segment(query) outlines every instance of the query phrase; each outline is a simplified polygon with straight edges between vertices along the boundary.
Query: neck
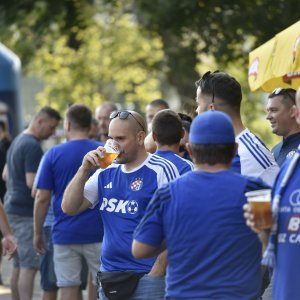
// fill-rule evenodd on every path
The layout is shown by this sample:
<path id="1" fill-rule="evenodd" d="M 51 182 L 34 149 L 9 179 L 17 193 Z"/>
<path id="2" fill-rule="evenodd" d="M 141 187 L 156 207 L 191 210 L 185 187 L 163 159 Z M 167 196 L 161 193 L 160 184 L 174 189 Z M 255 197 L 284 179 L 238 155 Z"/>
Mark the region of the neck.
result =
<path id="1" fill-rule="evenodd" d="M 135 160 L 131 162 L 124 164 L 124 167 L 126 171 L 130 171 L 136 168 L 142 164 L 147 158 L 149 154 L 148 154 L 144 148 L 141 148 Z"/>
<path id="2" fill-rule="evenodd" d="M 27 129 L 26 128 L 23 132 L 26 134 L 32 135 L 37 138 L 39 139 L 38 131 L 34 124 L 30 124 Z"/>
<path id="3" fill-rule="evenodd" d="M 157 144 L 157 150 L 168 151 L 172 151 L 178 154 L 179 154 L 179 144 L 169 145 L 161 145 Z"/>
<path id="4" fill-rule="evenodd" d="M 235 136 L 239 135 L 244 129 L 245 131 L 245 127 L 240 117 L 236 117 L 232 116 L 231 117 L 233 124 Z"/>
<path id="5" fill-rule="evenodd" d="M 294 134 L 299 133 L 300 133 L 300 126 L 296 124 L 294 125 L 296 126 L 292 126 L 287 134 L 283 135 L 283 139 L 285 139 Z"/>
<path id="6" fill-rule="evenodd" d="M 196 164 L 195 166 L 195 170 L 199 170 L 208 172 L 213 173 L 230 169 L 231 165 L 231 164 L 218 163 L 213 165 L 205 164 Z"/>
<path id="7" fill-rule="evenodd" d="M 232 110 L 226 109 L 226 107 L 224 107 L 221 109 L 220 110 L 228 114 L 232 121 L 234 129 L 235 135 L 236 136 L 240 134 L 245 128 L 244 124 L 243 124 L 239 113 L 236 113 L 236 112 Z"/>
<path id="8" fill-rule="evenodd" d="M 83 132 L 75 131 L 77 132 L 73 131 L 73 132 L 71 131 L 70 133 L 69 131 L 67 135 L 68 137 L 69 142 L 71 140 L 77 140 L 88 139 L 88 132 L 86 131 L 81 131 Z"/>

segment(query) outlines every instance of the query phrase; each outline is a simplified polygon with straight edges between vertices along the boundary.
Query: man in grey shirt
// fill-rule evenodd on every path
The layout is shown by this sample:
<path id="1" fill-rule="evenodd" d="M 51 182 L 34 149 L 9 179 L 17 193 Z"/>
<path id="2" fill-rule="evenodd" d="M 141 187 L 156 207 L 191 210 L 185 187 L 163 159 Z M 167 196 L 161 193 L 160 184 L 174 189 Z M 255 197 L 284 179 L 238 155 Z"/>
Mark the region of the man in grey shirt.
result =
<path id="1" fill-rule="evenodd" d="M 39 260 L 33 246 L 33 207 L 34 201 L 31 195 L 31 191 L 36 173 L 43 153 L 40 143 L 41 140 L 48 139 L 54 132 L 61 118 L 58 112 L 49 107 L 43 107 L 32 119 L 27 129 L 17 136 L 9 149 L 7 156 L 7 163 L 3 172 L 3 176 L 7 181 L 7 191 L 4 198 L 4 205 L 13 231 L 18 243 L 18 249 L 17 254 L 14 258 L 14 265 L 11 280 L 12 300 L 20 299 L 24 300 L 28 300 L 32 299 L 34 277 L 39 267 Z"/>

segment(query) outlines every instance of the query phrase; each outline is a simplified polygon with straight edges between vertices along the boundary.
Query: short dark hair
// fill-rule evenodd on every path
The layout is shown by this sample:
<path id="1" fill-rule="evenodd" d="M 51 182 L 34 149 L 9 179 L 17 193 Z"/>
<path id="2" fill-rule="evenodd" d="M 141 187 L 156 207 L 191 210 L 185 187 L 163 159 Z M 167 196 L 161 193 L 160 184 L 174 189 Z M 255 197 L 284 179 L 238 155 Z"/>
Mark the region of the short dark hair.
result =
<path id="1" fill-rule="evenodd" d="M 200 87 L 202 93 L 213 98 L 211 99 L 217 98 L 221 100 L 225 105 L 236 112 L 240 112 L 240 108 L 242 99 L 242 93 L 241 86 L 235 78 L 224 72 L 217 71 L 213 72 L 208 71 L 195 83 L 196 87 Z"/>
<path id="2" fill-rule="evenodd" d="M 66 116 L 67 120 L 71 123 L 71 125 L 74 129 L 78 129 L 89 130 L 91 126 L 92 120 L 92 113 L 90 109 L 85 105 L 81 104 L 72 104 L 67 111 Z"/>
<path id="3" fill-rule="evenodd" d="M 182 125 L 185 130 L 189 133 L 190 132 L 190 128 L 192 121 L 192 117 L 186 114 L 182 113 L 178 113 L 178 114 L 182 121 Z"/>
<path id="4" fill-rule="evenodd" d="M 164 100 L 162 99 L 156 99 L 152 101 L 148 104 L 151 106 L 158 107 L 164 107 L 166 109 L 170 108 L 169 107 L 168 103 Z"/>
<path id="5" fill-rule="evenodd" d="M 173 145 L 179 143 L 182 137 L 183 129 L 182 121 L 177 113 L 169 109 L 165 109 L 158 112 L 154 117 L 152 123 L 152 132 L 157 136 L 157 142 L 161 145 Z"/>
<path id="6" fill-rule="evenodd" d="M 61 119 L 61 117 L 58 111 L 49 106 L 45 106 L 41 108 L 39 112 L 35 115 L 35 119 L 40 116 L 45 115 L 50 118 L 53 119 L 57 119 L 55 120 L 60 121 Z"/>
<path id="7" fill-rule="evenodd" d="M 271 99 L 278 96 L 282 96 L 282 102 L 285 106 L 289 108 L 290 107 L 296 103 L 296 90 L 291 88 L 286 88 L 288 89 L 282 88 L 277 88 L 272 91 L 272 93 L 267 97 L 270 99 Z"/>
<path id="8" fill-rule="evenodd" d="M 235 145 L 236 144 L 233 143 L 229 144 L 190 144 L 192 151 L 192 157 L 195 164 L 205 164 L 214 165 L 220 163 L 227 164 L 231 162 L 234 155 L 234 149 Z"/>

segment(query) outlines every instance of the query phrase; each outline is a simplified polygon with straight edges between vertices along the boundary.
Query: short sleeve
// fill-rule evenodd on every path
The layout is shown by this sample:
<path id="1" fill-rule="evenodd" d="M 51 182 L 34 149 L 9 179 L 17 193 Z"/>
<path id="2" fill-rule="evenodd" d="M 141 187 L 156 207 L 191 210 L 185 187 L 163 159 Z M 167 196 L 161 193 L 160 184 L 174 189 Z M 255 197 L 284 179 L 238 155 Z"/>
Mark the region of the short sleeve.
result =
<path id="1" fill-rule="evenodd" d="M 134 234 L 134 239 L 142 243 L 148 244 L 156 247 L 160 245 L 164 239 L 163 217 L 166 203 L 170 198 L 170 192 L 169 185 L 166 185 L 156 191 L 151 200 L 148 206 L 145 214 L 140 223 L 137 227 Z"/>
<path id="2" fill-rule="evenodd" d="M 92 204 L 92 208 L 94 208 L 99 201 L 98 182 L 99 175 L 101 171 L 101 169 L 99 169 L 89 178 L 85 184 L 84 189 L 84 197 Z"/>

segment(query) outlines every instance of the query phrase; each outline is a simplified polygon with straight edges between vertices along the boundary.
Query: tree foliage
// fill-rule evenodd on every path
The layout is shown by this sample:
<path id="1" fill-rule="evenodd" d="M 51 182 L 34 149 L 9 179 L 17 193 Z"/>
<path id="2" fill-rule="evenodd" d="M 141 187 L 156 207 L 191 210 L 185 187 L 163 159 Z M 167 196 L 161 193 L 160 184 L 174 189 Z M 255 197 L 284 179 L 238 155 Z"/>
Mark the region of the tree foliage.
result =
<path id="1" fill-rule="evenodd" d="M 244 94 L 243 116 L 247 125 L 256 129 L 271 143 L 270 134 L 261 126 L 264 115 L 264 109 L 257 93 L 249 93 L 247 81 L 248 55 L 250 50 L 265 42 L 277 33 L 295 22 L 299 19 L 300 4 L 298 0 L 279 0 L 275 2 L 270 0 L 229 0 L 150 0 L 63 0 L 59 1 L 49 0 L 1 0 L 0 5 L 0 40 L 13 50 L 21 59 L 25 73 L 35 74 L 43 80 L 45 88 L 38 96 L 40 105 L 48 103 L 62 110 L 69 103 L 84 102 L 93 108 L 103 100 L 125 103 L 137 109 L 144 108 L 144 103 L 161 96 L 165 97 L 170 89 L 175 89 L 182 102 L 192 106 L 195 95 L 194 83 L 203 71 L 218 69 L 231 73 L 242 83 Z"/>

